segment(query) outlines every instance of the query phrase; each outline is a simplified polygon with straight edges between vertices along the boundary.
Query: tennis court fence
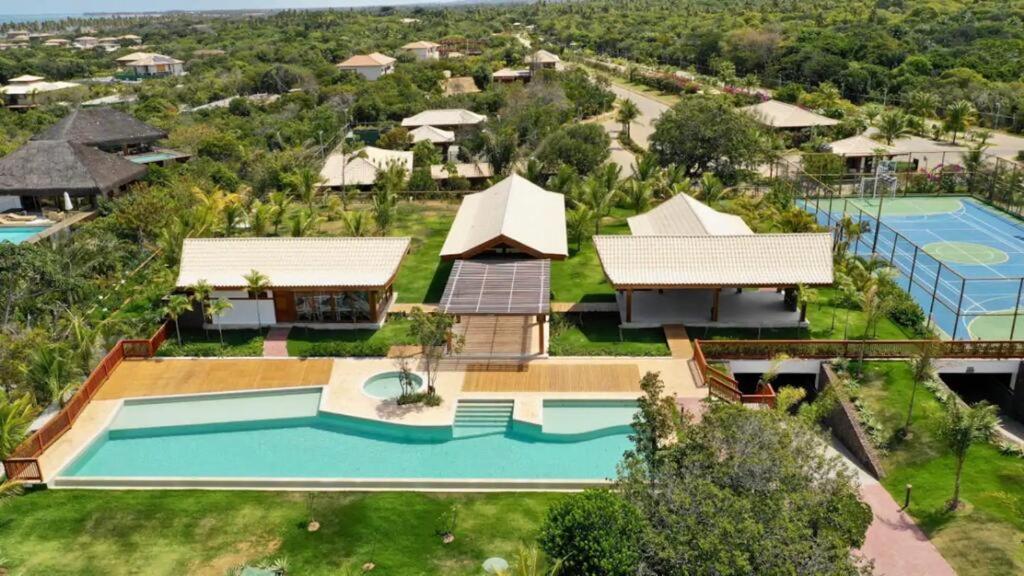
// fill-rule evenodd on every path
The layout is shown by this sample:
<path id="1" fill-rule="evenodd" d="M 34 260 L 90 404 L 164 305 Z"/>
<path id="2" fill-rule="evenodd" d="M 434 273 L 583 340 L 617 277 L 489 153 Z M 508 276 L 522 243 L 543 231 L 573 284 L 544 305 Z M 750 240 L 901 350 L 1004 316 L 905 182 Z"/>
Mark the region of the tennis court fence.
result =
<path id="1" fill-rule="evenodd" d="M 913 297 L 925 313 L 928 326 L 937 329 L 953 340 L 973 340 L 972 329 L 984 333 L 985 340 L 1013 340 L 1018 334 L 1024 336 L 1024 320 L 1021 316 L 1020 302 L 1024 292 L 1024 277 L 966 277 L 927 253 L 922 247 L 852 202 L 858 195 L 846 194 L 814 176 L 804 173 L 798 165 L 784 161 L 775 165 L 774 176 L 791 183 L 797 191 L 798 203 L 815 217 L 818 224 L 833 231 L 835 242 L 848 242 L 848 252 L 857 256 L 880 258 L 889 263 L 897 272 L 896 282 Z M 864 225 L 861 233 L 844 238 L 841 220 L 844 216 Z M 912 195 L 904 190 L 898 197 L 935 197 L 943 194 Z M 994 301 L 1007 304 L 990 310 L 984 303 Z M 987 203 L 985 196 L 971 195 Z M 960 191 L 957 196 L 966 196 L 965 191 Z"/>

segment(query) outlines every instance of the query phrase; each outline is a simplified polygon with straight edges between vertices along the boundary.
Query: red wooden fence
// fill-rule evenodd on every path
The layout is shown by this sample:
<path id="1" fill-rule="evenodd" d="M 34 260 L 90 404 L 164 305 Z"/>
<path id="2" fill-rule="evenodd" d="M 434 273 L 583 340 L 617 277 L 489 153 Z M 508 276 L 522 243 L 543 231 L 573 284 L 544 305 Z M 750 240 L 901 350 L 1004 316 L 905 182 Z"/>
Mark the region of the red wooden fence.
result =
<path id="1" fill-rule="evenodd" d="M 745 394 L 741 391 L 738 381 L 722 371 L 708 364 L 701 346 L 702 342 L 698 340 L 694 342 L 694 359 L 697 366 L 699 376 L 703 379 L 702 383 L 708 386 L 710 394 L 726 401 L 753 404 L 763 404 L 774 407 L 776 397 L 773 387 L 769 384 L 760 384 L 755 394 Z"/>
<path id="2" fill-rule="evenodd" d="M 147 358 L 153 356 L 166 338 L 169 326 L 165 323 L 147 340 L 120 340 L 99 363 L 76 392 L 67 402 L 62 410 L 32 435 L 22 442 L 3 463 L 7 478 L 22 481 L 42 481 L 42 472 L 37 458 L 50 446 L 66 433 L 120 362 L 126 358 Z"/>
<path id="3" fill-rule="evenodd" d="M 844 358 L 857 358 L 886 359 L 909 358 L 920 352 L 927 346 L 932 346 L 932 355 L 937 358 L 980 358 L 995 359 L 1024 358 L 1024 341 L 956 341 L 900 340 L 699 340 L 694 343 L 708 357 L 715 359 L 768 359 L 783 355 L 795 358 L 817 359 Z"/>

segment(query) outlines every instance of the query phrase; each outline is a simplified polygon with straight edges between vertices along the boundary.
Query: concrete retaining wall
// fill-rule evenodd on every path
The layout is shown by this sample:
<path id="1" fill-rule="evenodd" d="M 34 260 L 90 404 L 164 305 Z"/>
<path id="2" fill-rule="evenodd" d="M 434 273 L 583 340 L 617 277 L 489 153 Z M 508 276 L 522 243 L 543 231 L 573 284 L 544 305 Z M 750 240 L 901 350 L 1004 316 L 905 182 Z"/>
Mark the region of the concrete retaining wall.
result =
<path id="1" fill-rule="evenodd" d="M 837 394 L 838 401 L 833 411 L 825 421 L 836 438 L 840 440 L 843 444 L 868 472 L 877 478 L 884 478 L 884 471 L 882 467 L 880 458 L 874 448 L 868 435 L 861 425 L 855 408 L 845 395 Z M 822 390 L 832 385 L 836 376 L 832 368 L 827 363 L 822 363 L 819 378 Z"/>

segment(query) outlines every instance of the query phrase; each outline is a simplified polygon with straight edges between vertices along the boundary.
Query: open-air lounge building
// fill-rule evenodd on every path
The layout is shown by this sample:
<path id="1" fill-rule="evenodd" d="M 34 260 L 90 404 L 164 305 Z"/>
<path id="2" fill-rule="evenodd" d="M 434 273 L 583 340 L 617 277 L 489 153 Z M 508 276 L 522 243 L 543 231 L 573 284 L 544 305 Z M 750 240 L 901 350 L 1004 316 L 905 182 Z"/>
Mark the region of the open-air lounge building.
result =
<path id="1" fill-rule="evenodd" d="M 775 100 L 768 100 L 758 104 L 742 107 L 740 111 L 749 114 L 768 127 L 777 130 L 798 130 L 833 126 L 840 124 L 838 120 L 821 115 L 792 104 Z"/>
<path id="2" fill-rule="evenodd" d="M 650 327 L 677 324 L 694 326 L 747 327 L 792 327 L 804 321 L 804 311 L 797 308 L 795 288 L 801 285 L 810 286 L 829 285 L 833 282 L 832 243 L 830 234 L 755 234 L 740 217 L 720 212 L 685 194 L 676 196 L 648 212 L 628 219 L 631 236 L 596 236 L 594 242 L 607 278 L 616 290 L 621 319 L 624 327 Z"/>
<path id="3" fill-rule="evenodd" d="M 518 175 L 513 175 L 483 192 L 468 195 L 464 198 L 441 251 L 441 259 L 455 261 L 438 308 L 457 317 L 456 332 L 462 335 L 465 342 L 462 354 L 467 356 L 522 358 L 546 354 L 547 322 L 550 311 L 550 268 L 552 259 L 565 259 L 568 253 L 563 196 L 543 189 Z"/>
<path id="4" fill-rule="evenodd" d="M 117 155 L 108 153 L 86 145 L 69 141 L 37 140 L 28 143 L 0 160 L 0 196 L 19 197 L 22 209 L 37 210 L 46 205 L 61 209 L 68 208 L 68 202 L 94 204 L 97 197 L 111 197 L 124 190 L 132 183 L 142 178 L 146 173 L 146 168 Z"/>
<path id="5" fill-rule="evenodd" d="M 377 328 L 385 323 L 388 311 L 395 298 L 393 287 L 400 265 L 409 249 L 410 237 L 333 237 L 315 238 L 268 237 L 264 238 L 218 238 L 188 239 L 184 242 L 177 285 L 179 290 L 186 291 L 203 280 L 214 288 L 212 299 L 225 298 L 233 307 L 220 317 L 212 318 L 211 325 L 226 328 L 249 328 L 261 325 L 296 325 L 325 328 Z M 245 277 L 255 270 L 266 277 L 268 289 L 260 294 L 250 292 Z"/>

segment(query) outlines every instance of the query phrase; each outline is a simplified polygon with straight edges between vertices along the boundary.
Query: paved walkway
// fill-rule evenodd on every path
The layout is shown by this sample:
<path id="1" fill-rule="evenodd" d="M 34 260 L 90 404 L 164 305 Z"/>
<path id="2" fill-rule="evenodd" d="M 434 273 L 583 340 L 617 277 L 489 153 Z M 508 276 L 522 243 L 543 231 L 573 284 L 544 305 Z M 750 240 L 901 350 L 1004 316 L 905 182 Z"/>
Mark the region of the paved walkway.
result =
<path id="1" fill-rule="evenodd" d="M 264 340 L 263 357 L 288 357 L 287 342 L 291 327 L 272 327 Z"/>
<path id="2" fill-rule="evenodd" d="M 858 552 L 874 562 L 874 573 L 879 576 L 955 576 L 955 572 L 909 515 L 900 511 L 900 505 L 876 479 L 860 467 L 846 449 L 837 440 L 833 439 L 833 447 L 850 470 L 856 474 L 862 500 L 871 507 L 874 518 L 867 532 L 864 547 Z"/>
<path id="3" fill-rule="evenodd" d="M 684 326 L 680 324 L 665 325 L 663 329 L 673 358 L 688 360 L 692 359 L 694 355 L 693 345 Z"/>

